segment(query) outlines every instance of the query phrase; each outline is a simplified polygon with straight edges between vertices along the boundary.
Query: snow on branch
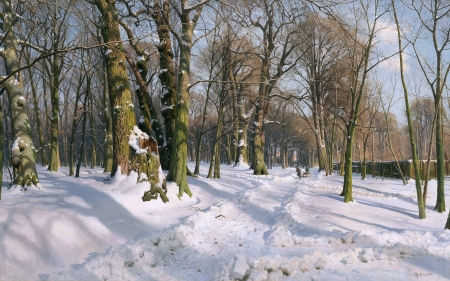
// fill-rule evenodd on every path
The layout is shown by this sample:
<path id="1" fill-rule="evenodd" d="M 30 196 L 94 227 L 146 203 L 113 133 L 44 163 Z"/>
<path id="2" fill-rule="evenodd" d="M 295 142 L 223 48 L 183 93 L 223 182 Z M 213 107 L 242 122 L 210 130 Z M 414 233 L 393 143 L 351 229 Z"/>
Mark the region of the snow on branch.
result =
<path id="1" fill-rule="evenodd" d="M 253 113 L 255 109 L 255 106 L 253 106 L 249 111 L 247 114 L 244 111 L 241 115 L 241 119 L 242 118 L 246 120 L 250 118 Z"/>
<path id="2" fill-rule="evenodd" d="M 287 125 L 285 124 L 284 124 L 278 121 L 272 121 L 267 119 L 263 119 L 263 124 L 265 125 L 272 124 L 276 124 L 281 126 L 284 127 Z"/>

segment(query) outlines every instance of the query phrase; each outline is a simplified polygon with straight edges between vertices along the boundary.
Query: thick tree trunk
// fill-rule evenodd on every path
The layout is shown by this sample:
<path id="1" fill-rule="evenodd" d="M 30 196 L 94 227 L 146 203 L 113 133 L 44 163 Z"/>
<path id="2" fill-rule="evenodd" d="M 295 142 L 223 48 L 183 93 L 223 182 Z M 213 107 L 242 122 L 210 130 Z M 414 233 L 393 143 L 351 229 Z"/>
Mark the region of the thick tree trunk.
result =
<path id="1" fill-rule="evenodd" d="M 248 120 L 250 117 L 253 110 L 252 110 L 247 115 L 245 111 L 246 110 L 244 102 L 238 97 L 239 101 L 238 118 L 238 125 L 239 123 L 238 131 L 237 150 L 236 154 L 235 165 L 237 165 L 241 162 L 244 164 L 248 164 L 248 151 L 247 140 L 248 124 Z"/>
<path id="2" fill-rule="evenodd" d="M 12 149 L 12 161 L 14 166 L 15 174 L 14 184 L 22 186 L 34 184 L 38 187 L 40 186 L 37 175 L 35 158 L 35 149 L 31 137 L 31 133 L 27 113 L 27 104 L 23 92 L 22 84 L 19 80 L 17 73 L 1 85 L 7 92 L 10 103 L 10 110 L 12 130 L 14 142 Z M 20 63 L 17 52 L 17 41 L 14 34 L 14 16 L 15 11 L 12 10 L 13 4 L 6 1 L 4 8 L 3 26 L 5 31 L 3 42 L 4 49 L 0 51 L 0 55 L 3 59 L 7 74 L 13 73 L 20 67 Z"/>
<path id="3" fill-rule="evenodd" d="M 175 76 L 175 71 L 173 61 L 174 55 L 172 51 L 172 46 L 169 27 L 166 23 L 166 19 L 170 18 L 169 13 L 170 8 L 169 1 L 164 1 L 162 8 L 156 0 L 155 2 L 154 9 L 155 12 L 152 15 L 156 25 L 160 43 L 157 47 L 159 52 L 160 72 L 159 76 L 162 86 L 163 91 L 161 100 L 162 106 L 161 113 L 164 118 L 165 132 L 165 142 L 161 143 L 162 147 L 161 152 L 161 165 L 164 170 L 168 170 L 171 164 L 170 160 L 172 152 L 176 118 L 176 108 L 177 94 Z"/>
<path id="4" fill-rule="evenodd" d="M 3 104 L 1 98 L 0 101 L 0 201 L 1 199 L 2 192 L 3 174 L 3 151 L 4 139 L 3 128 L 3 124 L 2 119 L 3 121 Z M 0 92 L 0 96 L 4 93 Z"/>
<path id="5" fill-rule="evenodd" d="M 261 74 L 260 72 L 259 83 L 258 96 L 256 106 L 256 111 L 254 125 L 253 148 L 253 159 L 252 164 L 254 171 L 254 175 L 268 175 L 268 173 L 264 159 L 264 155 L 265 137 L 264 127 L 265 117 L 269 107 L 268 89 L 266 84 L 266 80 L 269 75 L 270 64 L 269 60 L 266 58 L 262 60 Z"/>
<path id="6" fill-rule="evenodd" d="M 169 172 L 166 179 L 173 181 L 179 186 L 179 191 L 178 196 L 182 197 L 184 193 L 193 196 L 188 186 L 187 177 L 187 153 L 188 129 L 189 115 L 188 117 L 189 105 L 190 60 L 191 56 L 192 40 L 195 26 L 201 14 L 202 6 L 198 7 L 194 16 L 191 20 L 190 14 L 191 10 L 187 9 L 188 0 L 181 0 L 181 12 L 179 15 L 181 23 L 181 35 L 174 32 L 174 34 L 177 38 L 180 51 L 180 63 L 178 77 L 177 106 L 176 109 L 176 124 L 173 141 L 173 147 Z M 206 3 L 207 1 L 202 2 Z"/>
<path id="7" fill-rule="evenodd" d="M 94 2 L 102 15 L 101 26 L 101 32 L 105 43 L 110 44 L 106 53 L 106 66 L 108 78 L 108 86 L 111 106 L 113 107 L 113 166 L 110 175 L 114 175 L 120 166 L 121 174 L 128 174 L 131 170 L 129 158 L 130 156 L 130 147 L 128 143 L 130 134 L 135 124 L 134 106 L 131 98 L 130 87 L 128 77 L 126 70 L 126 60 L 125 53 L 120 34 L 118 15 L 115 5 L 115 1 L 111 0 L 98 0 Z"/>
<path id="8" fill-rule="evenodd" d="M 264 114 L 262 109 L 258 108 L 263 105 L 257 105 L 254 127 L 253 155 L 253 163 L 254 175 L 268 175 L 268 173 L 264 159 L 264 153 L 265 137 L 263 125 Z"/>
<path id="9" fill-rule="evenodd" d="M 167 176 L 167 180 L 177 183 L 179 190 L 178 196 L 182 197 L 184 193 L 188 194 L 191 198 L 192 194 L 188 186 L 187 177 L 187 153 L 188 131 L 188 124 L 189 92 L 188 87 L 190 75 L 190 52 L 192 36 L 193 32 L 192 27 L 185 19 L 183 26 L 183 41 L 180 47 L 180 68 L 178 82 L 179 80 L 179 88 L 177 112 L 175 132 L 173 142 L 173 148 L 169 172 Z"/>

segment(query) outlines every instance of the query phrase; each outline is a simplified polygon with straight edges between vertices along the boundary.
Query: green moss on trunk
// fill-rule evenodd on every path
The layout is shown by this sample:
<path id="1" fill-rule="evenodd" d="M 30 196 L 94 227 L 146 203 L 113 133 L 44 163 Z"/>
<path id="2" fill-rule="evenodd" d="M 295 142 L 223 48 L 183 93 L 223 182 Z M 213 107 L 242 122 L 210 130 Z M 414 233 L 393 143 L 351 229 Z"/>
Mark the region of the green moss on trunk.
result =
<path id="1" fill-rule="evenodd" d="M 253 156 L 253 163 L 254 175 L 268 175 L 268 174 L 264 159 L 264 133 L 262 129 L 262 123 L 257 123 L 255 126 L 254 140 L 253 151 L 254 151 Z M 262 122 L 262 118 L 260 118 L 261 120 Z"/>
<path id="2" fill-rule="evenodd" d="M 134 108 L 131 98 L 130 87 L 126 70 L 126 59 L 124 49 L 121 41 L 118 17 L 118 13 L 115 6 L 115 1 L 111 0 L 99 0 L 95 2 L 102 15 L 101 30 L 104 42 L 109 44 L 106 53 L 106 67 L 108 78 L 108 84 L 110 103 L 113 108 L 112 120 L 114 125 L 113 132 L 113 164 L 111 174 L 114 175 L 120 165 L 122 174 L 128 174 L 130 170 L 129 158 L 130 154 L 130 148 L 128 144 L 129 135 L 135 123 Z"/>
<path id="3" fill-rule="evenodd" d="M 169 11 L 170 9 L 168 1 L 164 1 L 162 8 L 158 2 L 155 2 L 154 9 L 152 16 L 157 27 L 158 36 L 161 43 L 158 46 L 160 69 L 161 69 L 159 76 L 162 85 L 163 93 L 161 100 L 163 108 L 160 112 L 164 118 L 165 134 L 165 138 L 166 142 L 160 151 L 162 169 L 168 170 L 170 166 L 170 157 L 172 153 L 174 136 L 176 121 L 176 108 L 177 95 L 175 79 L 175 73 L 173 61 L 174 55 L 172 51 L 172 46 L 169 27 L 166 23 L 165 18 L 169 18 Z"/>

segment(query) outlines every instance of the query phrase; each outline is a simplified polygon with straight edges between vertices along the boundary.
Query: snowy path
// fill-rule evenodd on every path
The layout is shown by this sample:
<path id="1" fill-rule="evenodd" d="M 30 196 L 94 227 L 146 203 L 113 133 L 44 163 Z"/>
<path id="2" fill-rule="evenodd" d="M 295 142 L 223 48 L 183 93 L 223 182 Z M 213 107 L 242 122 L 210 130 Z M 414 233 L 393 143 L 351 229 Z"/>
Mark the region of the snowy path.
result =
<path id="1" fill-rule="evenodd" d="M 43 173 L 42 182 L 47 189 L 17 195 L 4 193 L 4 200 L 0 201 L 1 252 L 0 280 L 23 276 L 51 280 L 204 280 L 338 280 L 448 280 L 450 273 L 450 231 L 442 231 L 446 216 L 429 210 L 435 200 L 435 186 L 431 185 L 426 220 L 418 220 L 414 186 L 411 181 L 406 187 L 396 180 L 354 180 L 354 203 L 344 204 L 339 196 L 342 184 L 342 176 L 323 177 L 316 172 L 309 178 L 299 179 L 293 169 L 273 169 L 270 176 L 253 176 L 251 171 L 222 167 L 222 179 L 209 180 L 205 178 L 207 166 L 202 166 L 200 178 L 188 178 L 194 197 L 180 200 L 176 197 L 177 186 L 169 184 L 169 204 L 158 202 L 140 203 L 142 188 L 126 181 L 104 182 L 105 175 L 95 170 L 79 179 L 66 177 L 64 173 Z M 35 263 L 26 274 L 20 271 L 23 265 Z M 450 206 L 450 191 L 446 190 L 447 202 Z"/>

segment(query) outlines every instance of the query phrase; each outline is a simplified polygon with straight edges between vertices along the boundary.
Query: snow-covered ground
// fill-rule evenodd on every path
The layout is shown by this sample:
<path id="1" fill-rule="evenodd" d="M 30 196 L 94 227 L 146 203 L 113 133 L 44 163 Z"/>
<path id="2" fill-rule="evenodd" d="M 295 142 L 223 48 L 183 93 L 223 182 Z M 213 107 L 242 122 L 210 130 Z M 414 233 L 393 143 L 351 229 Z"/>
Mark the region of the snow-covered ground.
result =
<path id="1" fill-rule="evenodd" d="M 312 177 L 299 179 L 294 168 L 270 170 L 270 176 L 254 176 L 249 169 L 221 166 L 222 179 L 205 179 L 208 166 L 204 165 L 199 178 L 188 178 L 193 197 L 176 198 L 177 188 L 172 182 L 168 184 L 170 202 L 164 205 L 160 200 L 143 203 L 141 199 L 146 184 L 134 184 L 136 178 L 114 178 L 108 181 L 101 169 L 84 169 L 80 178 L 68 177 L 66 168 L 55 174 L 40 168 L 40 180 L 45 189 L 37 190 L 31 188 L 24 192 L 3 187 L 0 207 L 0 280 L 264 280 L 450 280 L 450 231 L 443 230 L 447 215 L 433 211 L 436 195 L 436 182 L 432 181 L 427 202 L 427 220 L 418 220 L 414 181 L 403 187 L 401 180 L 368 179 L 362 182 L 356 174 L 354 178 L 354 203 L 344 204 L 340 194 L 343 178 L 336 175 L 326 177 L 312 168 Z M 450 190 L 446 189 L 447 206 L 450 206 Z"/>

